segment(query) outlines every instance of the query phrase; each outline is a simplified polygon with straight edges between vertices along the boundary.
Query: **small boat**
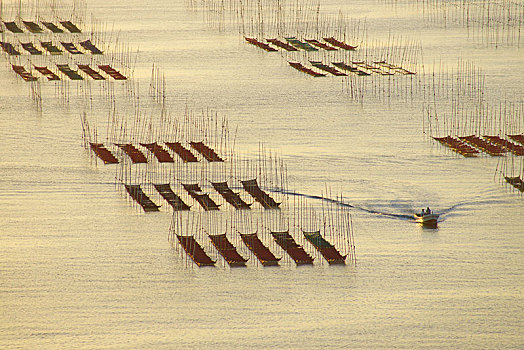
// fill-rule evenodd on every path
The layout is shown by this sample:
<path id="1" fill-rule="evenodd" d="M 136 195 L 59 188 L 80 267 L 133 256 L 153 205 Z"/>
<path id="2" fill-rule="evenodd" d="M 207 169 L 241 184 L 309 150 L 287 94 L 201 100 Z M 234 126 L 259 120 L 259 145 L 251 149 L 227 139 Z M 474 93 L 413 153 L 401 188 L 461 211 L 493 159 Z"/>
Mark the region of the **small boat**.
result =
<path id="1" fill-rule="evenodd" d="M 429 210 L 429 207 L 427 211 L 424 211 L 423 209 L 422 213 L 415 213 L 414 216 L 415 220 L 423 226 L 425 227 L 429 227 L 436 228 L 439 216 L 439 214 L 434 213 Z"/>

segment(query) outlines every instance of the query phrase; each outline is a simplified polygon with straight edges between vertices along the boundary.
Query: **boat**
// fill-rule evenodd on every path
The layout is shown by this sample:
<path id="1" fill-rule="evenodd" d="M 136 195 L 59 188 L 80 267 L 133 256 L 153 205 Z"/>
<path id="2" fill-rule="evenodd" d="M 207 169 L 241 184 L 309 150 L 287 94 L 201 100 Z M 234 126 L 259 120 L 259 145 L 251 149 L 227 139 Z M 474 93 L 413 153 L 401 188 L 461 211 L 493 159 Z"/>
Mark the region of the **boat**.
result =
<path id="1" fill-rule="evenodd" d="M 420 224 L 425 227 L 429 227 L 436 228 L 439 216 L 439 214 L 434 213 L 429 210 L 429 207 L 427 211 L 422 210 L 422 213 L 415 213 L 414 216 L 415 220 Z"/>

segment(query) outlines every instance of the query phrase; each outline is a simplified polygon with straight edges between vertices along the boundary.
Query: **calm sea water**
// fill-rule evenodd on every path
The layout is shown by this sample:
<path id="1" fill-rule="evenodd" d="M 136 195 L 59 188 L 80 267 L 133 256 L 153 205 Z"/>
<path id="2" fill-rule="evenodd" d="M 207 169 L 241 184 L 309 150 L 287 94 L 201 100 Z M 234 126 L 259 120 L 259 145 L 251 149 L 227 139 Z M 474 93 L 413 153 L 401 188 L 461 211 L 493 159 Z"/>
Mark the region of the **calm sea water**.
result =
<path id="1" fill-rule="evenodd" d="M 70 84 L 71 103 L 61 105 L 52 85 L 42 84 L 43 111 L 36 112 L 28 84 L 14 77 L 3 55 L 0 76 L 0 348 L 17 348 L 278 348 L 407 348 L 514 349 L 523 348 L 524 226 L 523 197 L 503 186 L 494 172 L 500 159 L 482 157 L 478 159 L 459 158 L 424 137 L 421 101 L 368 99 L 364 104 L 352 102 L 336 78 L 312 80 L 289 68 L 284 58 L 245 44 L 233 25 L 221 31 L 208 23 L 201 12 L 188 10 L 186 2 L 96 1 L 88 2 L 88 12 L 114 29 L 112 34 L 136 50 L 135 78 L 145 95 L 154 62 L 165 74 L 172 113 L 182 115 L 184 108 L 212 108 L 229 117 L 230 125 L 238 125 L 237 150 L 246 153 L 257 149 L 260 141 L 279 152 L 287 164 L 290 183 L 297 192 L 319 196 L 327 184 L 353 206 L 389 214 L 409 215 L 427 205 L 444 214 L 437 230 L 425 230 L 410 221 L 353 209 L 358 266 L 330 267 L 325 264 L 297 268 L 288 263 L 279 268 L 262 268 L 250 263 L 247 269 L 228 269 L 220 259 L 217 267 L 199 269 L 188 264 L 179 249 L 167 242 L 171 217 L 166 209 L 148 216 L 138 210 L 114 183 L 115 168 L 94 163 L 82 146 L 80 88 Z M 486 93 L 491 101 L 523 102 L 522 52 L 515 45 L 494 47 L 472 38 L 461 27 L 429 25 L 414 7 L 391 6 L 372 0 L 351 2 L 331 0 L 322 2 L 324 12 L 336 14 L 339 9 L 357 18 L 366 18 L 368 36 L 381 39 L 390 33 L 420 41 L 426 67 L 436 62 L 454 65 L 458 59 L 474 61 L 486 74 Z M 108 106 L 97 99 L 89 113 L 92 121 L 104 130 Z M 134 113 L 118 102 L 122 115 Z M 95 96 L 101 88 L 92 83 Z"/>

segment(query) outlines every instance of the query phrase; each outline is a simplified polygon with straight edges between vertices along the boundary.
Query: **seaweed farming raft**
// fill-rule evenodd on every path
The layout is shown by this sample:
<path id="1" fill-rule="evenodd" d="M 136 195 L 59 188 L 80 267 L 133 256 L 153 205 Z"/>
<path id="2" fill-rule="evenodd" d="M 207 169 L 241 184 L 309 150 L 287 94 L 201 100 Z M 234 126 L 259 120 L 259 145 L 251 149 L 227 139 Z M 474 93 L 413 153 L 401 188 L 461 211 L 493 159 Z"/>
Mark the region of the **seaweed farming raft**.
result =
<path id="1" fill-rule="evenodd" d="M 297 70 L 312 76 L 315 77 L 323 77 L 327 75 L 325 74 L 316 72 L 313 70 L 309 68 L 298 62 L 288 62 L 289 65 Z"/>
<path id="2" fill-rule="evenodd" d="M 233 192 L 228 186 L 227 182 L 212 182 L 212 185 L 219 194 L 230 204 L 236 209 L 250 209 L 251 205 L 242 200 L 238 193 Z"/>
<path id="3" fill-rule="evenodd" d="M 444 137 L 432 137 L 437 141 L 446 146 L 465 157 L 476 157 L 480 152 L 459 139 L 450 136 Z"/>
<path id="4" fill-rule="evenodd" d="M 157 159 L 160 163 L 173 163 L 174 161 L 170 154 L 160 145 L 158 143 L 154 142 L 155 143 L 141 143 L 140 145 L 148 149 Z"/>
<path id="5" fill-rule="evenodd" d="M 201 188 L 198 184 L 182 184 L 182 185 L 189 195 L 199 203 L 203 209 L 207 211 L 214 210 L 219 210 L 219 206 L 212 200 L 208 194 L 203 192 Z"/>
<path id="6" fill-rule="evenodd" d="M 281 258 L 276 258 L 274 254 L 269 250 L 269 248 L 264 245 L 256 233 L 251 234 L 240 234 L 242 240 L 248 249 L 253 252 L 253 253 L 257 258 L 263 266 L 277 266 Z"/>
<path id="7" fill-rule="evenodd" d="M 133 163 L 147 163 L 147 159 L 143 153 L 134 146 L 131 144 L 115 144 L 124 151 L 130 158 Z"/>
<path id="8" fill-rule="evenodd" d="M 245 190 L 258 202 L 266 209 L 276 209 L 280 207 L 280 203 L 278 203 L 264 191 L 260 189 L 256 179 L 251 180 L 241 181 L 242 184 Z"/>
<path id="9" fill-rule="evenodd" d="M 344 264 L 347 256 L 342 256 L 336 248 L 330 243 L 322 237 L 319 230 L 314 232 L 303 232 L 305 238 L 317 249 L 330 265 L 333 264 Z"/>
<path id="10" fill-rule="evenodd" d="M 259 41 L 253 38 L 251 38 L 245 37 L 245 40 L 249 43 L 258 47 L 266 51 L 270 52 L 274 52 L 278 51 L 278 50 L 265 43 Z"/>
<path id="11" fill-rule="evenodd" d="M 314 259 L 306 252 L 302 246 L 298 245 L 294 239 L 289 233 L 288 230 L 284 232 L 271 232 L 271 234 L 278 245 L 294 260 L 297 265 L 302 265 L 313 264 Z"/>
<path id="12" fill-rule="evenodd" d="M 187 149 L 179 142 L 165 142 L 165 145 L 170 149 L 176 153 L 184 162 L 198 162 L 198 159 Z"/>
<path id="13" fill-rule="evenodd" d="M 101 143 L 90 143 L 90 147 L 95 154 L 105 163 L 103 164 L 115 164 L 119 163 L 118 159 Z"/>
<path id="14" fill-rule="evenodd" d="M 214 235 L 209 235 L 210 240 L 217 250 L 228 264 L 232 267 L 246 267 L 246 263 L 248 260 L 242 257 L 228 239 L 225 233 L 224 234 Z"/>
<path id="15" fill-rule="evenodd" d="M 145 212 L 152 212 L 159 211 L 160 206 L 155 204 L 143 191 L 139 185 L 130 185 L 124 184 L 126 190 L 133 199 L 142 207 Z"/>
<path id="16" fill-rule="evenodd" d="M 211 259 L 200 245 L 193 236 L 187 236 L 177 235 L 177 238 L 180 244 L 186 252 L 191 258 L 199 267 L 206 266 L 214 266 L 216 262 Z"/>
<path id="17" fill-rule="evenodd" d="M 202 142 L 190 142 L 191 147 L 201 154 L 207 161 L 212 162 L 222 162 L 224 161 L 213 149 L 206 145 Z"/>
<path id="18" fill-rule="evenodd" d="M 521 178 L 517 176 L 515 177 L 511 177 L 505 176 L 505 181 L 521 192 L 524 192 L 524 182 Z"/>
<path id="19" fill-rule="evenodd" d="M 175 194 L 170 185 L 171 184 L 154 184 L 155 188 L 159 193 L 172 207 L 174 211 L 189 211 L 191 207 L 187 205 L 179 196 Z"/>

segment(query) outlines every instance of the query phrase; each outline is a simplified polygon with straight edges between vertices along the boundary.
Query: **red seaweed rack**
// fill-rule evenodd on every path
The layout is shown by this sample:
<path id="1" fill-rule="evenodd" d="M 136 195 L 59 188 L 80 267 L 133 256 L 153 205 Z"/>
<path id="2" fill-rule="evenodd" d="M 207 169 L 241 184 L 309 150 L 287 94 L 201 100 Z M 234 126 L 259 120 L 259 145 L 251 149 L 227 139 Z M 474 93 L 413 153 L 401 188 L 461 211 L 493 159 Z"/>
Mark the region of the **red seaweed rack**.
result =
<path id="1" fill-rule="evenodd" d="M 245 37 L 245 40 L 249 43 L 258 47 L 266 51 L 270 52 L 274 52 L 279 51 L 265 43 L 259 41 L 253 38 L 251 38 Z"/>
<path id="2" fill-rule="evenodd" d="M 159 211 L 160 206 L 155 204 L 143 191 L 139 185 L 130 185 L 124 184 L 126 190 L 131 197 L 142 207 L 145 212 L 154 212 Z"/>
<path id="3" fill-rule="evenodd" d="M 214 266 L 216 262 L 211 259 L 200 245 L 193 236 L 187 236 L 177 235 L 177 238 L 180 244 L 186 252 L 191 258 L 199 267 L 206 266 Z"/>
<path id="4" fill-rule="evenodd" d="M 160 145 L 158 143 L 154 142 L 155 143 L 143 143 L 139 144 L 141 145 L 149 150 L 157 159 L 160 163 L 173 163 L 174 161 L 170 154 Z"/>
<path id="5" fill-rule="evenodd" d="M 12 65 L 13 70 L 24 80 L 27 81 L 35 81 L 38 79 L 26 70 L 23 66 L 16 65 Z"/>
<path id="6" fill-rule="evenodd" d="M 241 182 L 245 190 L 258 202 L 266 209 L 276 209 L 281 205 L 278 203 L 264 191 L 260 189 L 256 179 L 252 180 L 246 180 Z"/>
<path id="7" fill-rule="evenodd" d="M 304 250 L 302 246 L 298 245 L 294 239 L 289 233 L 288 230 L 284 232 L 271 232 L 271 234 L 278 245 L 294 260 L 297 265 L 301 265 L 312 264 L 314 259 Z"/>
<path id="8" fill-rule="evenodd" d="M 330 265 L 335 264 L 345 264 L 345 260 L 347 256 L 342 256 L 338 250 L 330 243 L 321 236 L 320 231 L 315 231 L 313 232 L 303 232 L 304 236 L 321 254 Z"/>
<path id="9" fill-rule="evenodd" d="M 276 258 L 274 254 L 269 250 L 269 248 L 264 245 L 256 233 L 251 234 L 240 234 L 241 238 L 244 243 L 253 253 L 262 264 L 264 266 L 278 266 L 279 262 L 282 258 Z"/>
<path id="10" fill-rule="evenodd" d="M 217 235 L 209 235 L 210 240 L 217 250 L 226 261 L 231 267 L 246 267 L 245 263 L 249 260 L 241 256 L 236 249 L 227 238 L 226 234 L 219 234 Z"/>
<path id="11" fill-rule="evenodd" d="M 143 153 L 134 146 L 131 144 L 115 144 L 124 151 L 131 159 L 133 163 L 147 163 L 147 159 Z"/>
<path id="12" fill-rule="evenodd" d="M 212 185 L 219 194 L 230 204 L 236 209 L 250 209 L 251 204 L 249 204 L 242 200 L 238 193 L 233 192 L 228 186 L 227 182 L 211 182 Z"/>
<path id="13" fill-rule="evenodd" d="M 176 153 L 184 162 L 198 162 L 198 160 L 189 150 L 182 146 L 183 145 L 179 142 L 165 142 L 165 145 L 170 149 Z"/>
<path id="14" fill-rule="evenodd" d="M 210 162 L 223 162 L 224 160 L 211 148 L 206 145 L 202 142 L 190 142 L 191 147 L 201 154 L 204 158 Z"/>
<path id="15" fill-rule="evenodd" d="M 118 159 L 101 143 L 90 143 L 90 147 L 95 154 L 105 163 L 103 164 L 115 164 L 119 163 Z"/>
<path id="16" fill-rule="evenodd" d="M 207 193 L 204 193 L 198 184 L 182 184 L 182 185 L 189 195 L 197 201 L 201 206 L 204 210 L 208 211 L 215 210 L 219 210 L 219 206 L 213 201 Z"/>
<path id="17" fill-rule="evenodd" d="M 480 152 L 459 139 L 450 136 L 444 137 L 432 137 L 437 141 L 446 146 L 465 157 L 476 157 Z"/>
<path id="18" fill-rule="evenodd" d="M 189 211 L 191 207 L 187 205 L 179 196 L 175 194 L 170 185 L 171 184 L 154 184 L 155 188 L 159 193 L 172 207 L 174 211 Z"/>

